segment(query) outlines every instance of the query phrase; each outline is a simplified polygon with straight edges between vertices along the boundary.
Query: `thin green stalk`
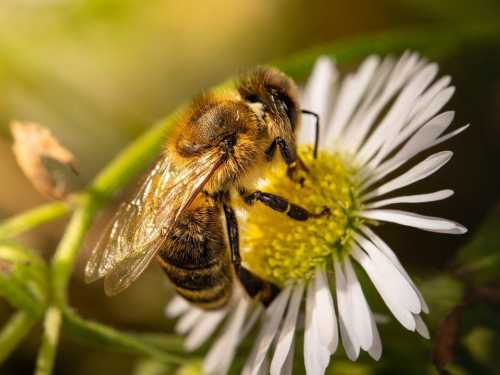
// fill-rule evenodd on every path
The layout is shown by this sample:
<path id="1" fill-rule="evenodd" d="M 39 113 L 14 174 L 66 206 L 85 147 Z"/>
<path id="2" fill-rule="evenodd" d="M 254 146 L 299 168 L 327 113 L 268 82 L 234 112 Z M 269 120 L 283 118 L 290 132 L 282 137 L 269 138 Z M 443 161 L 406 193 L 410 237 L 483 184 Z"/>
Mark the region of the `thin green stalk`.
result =
<path id="1" fill-rule="evenodd" d="M 44 332 L 42 338 L 42 342 L 38 356 L 36 366 L 35 375 L 48 375 L 52 373 L 53 368 L 56 355 L 61 323 L 62 315 L 60 309 L 54 306 L 52 306 L 47 309 L 44 322 Z"/>
<path id="2" fill-rule="evenodd" d="M 186 362 L 186 359 L 179 355 L 173 355 L 169 351 L 178 351 L 182 347 L 182 343 L 179 337 L 165 337 L 161 344 L 157 345 L 150 342 L 139 335 L 121 332 L 110 327 L 94 322 L 84 320 L 71 310 L 67 308 L 63 310 L 64 325 L 68 332 L 81 341 L 95 345 L 97 344 L 103 348 L 135 353 L 141 355 L 145 355 L 165 364 L 181 364 Z"/>
<path id="3" fill-rule="evenodd" d="M 44 320 L 44 334 L 41 347 L 38 356 L 36 374 L 41 375 L 51 374 L 55 357 L 62 317 L 61 308 L 66 304 L 68 283 L 73 270 L 74 264 L 85 235 L 89 228 L 97 208 L 94 197 L 88 195 L 80 197 L 77 208 L 73 214 L 62 239 L 57 248 L 52 262 L 51 271 L 51 285 L 52 305 L 47 309 Z"/>
<path id="4" fill-rule="evenodd" d="M 23 311 L 35 319 L 43 316 L 45 307 L 41 302 L 34 298 L 33 293 L 26 287 L 26 283 L 16 278 L 6 278 L 0 275 L 0 294 L 11 306 Z"/>
<path id="5" fill-rule="evenodd" d="M 56 201 L 54 202 L 47 203 L 7 219 L 0 223 L 0 239 L 9 239 L 35 228 L 44 223 L 63 217 L 69 213 L 71 209 L 70 204 L 60 201 Z"/>
<path id="6" fill-rule="evenodd" d="M 5 325 L 0 332 L 0 364 L 4 362 L 5 360 L 17 346 L 20 342 L 29 332 L 36 321 L 27 312 L 19 311 L 13 315 Z"/>
<path id="7" fill-rule="evenodd" d="M 58 246 L 52 259 L 51 272 L 51 282 L 52 300 L 55 305 L 63 307 L 66 303 L 66 294 L 69 282 L 74 266 L 75 261 L 87 232 L 97 211 L 98 207 L 96 199 L 90 195 L 86 195 L 81 197 L 77 207 L 72 216 L 63 237 Z"/>

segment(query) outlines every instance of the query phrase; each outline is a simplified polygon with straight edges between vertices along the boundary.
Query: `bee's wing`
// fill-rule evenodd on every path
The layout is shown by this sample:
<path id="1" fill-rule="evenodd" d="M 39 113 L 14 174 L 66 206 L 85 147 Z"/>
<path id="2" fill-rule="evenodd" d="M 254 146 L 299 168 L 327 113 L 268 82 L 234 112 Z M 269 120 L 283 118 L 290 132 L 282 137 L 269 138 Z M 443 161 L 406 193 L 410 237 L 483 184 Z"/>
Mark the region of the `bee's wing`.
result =
<path id="1" fill-rule="evenodd" d="M 96 246 L 87 264 L 85 271 L 85 278 L 88 283 L 105 276 L 105 290 L 108 295 L 116 294 L 129 286 L 144 270 L 160 248 L 164 239 L 181 213 L 185 210 L 200 191 L 211 176 L 222 163 L 223 158 L 219 150 L 215 149 L 177 169 L 167 155 L 158 161 L 154 168 L 149 174 L 132 200 L 122 204 Z"/>

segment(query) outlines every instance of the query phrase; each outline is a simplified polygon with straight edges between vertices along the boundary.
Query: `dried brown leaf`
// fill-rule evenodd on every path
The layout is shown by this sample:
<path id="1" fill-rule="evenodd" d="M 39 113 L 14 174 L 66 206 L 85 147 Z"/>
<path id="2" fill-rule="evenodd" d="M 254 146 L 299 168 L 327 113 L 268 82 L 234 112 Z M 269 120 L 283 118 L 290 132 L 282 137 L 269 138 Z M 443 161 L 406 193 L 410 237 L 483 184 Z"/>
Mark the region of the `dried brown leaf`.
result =
<path id="1" fill-rule="evenodd" d="M 22 122 L 13 121 L 10 126 L 14 140 L 13 149 L 14 154 L 21 169 L 37 190 L 42 194 L 48 197 L 56 199 L 63 199 L 69 192 L 68 169 L 76 174 L 75 161 L 74 155 L 58 142 L 58 141 L 49 129 L 43 127 L 36 123 Z"/>

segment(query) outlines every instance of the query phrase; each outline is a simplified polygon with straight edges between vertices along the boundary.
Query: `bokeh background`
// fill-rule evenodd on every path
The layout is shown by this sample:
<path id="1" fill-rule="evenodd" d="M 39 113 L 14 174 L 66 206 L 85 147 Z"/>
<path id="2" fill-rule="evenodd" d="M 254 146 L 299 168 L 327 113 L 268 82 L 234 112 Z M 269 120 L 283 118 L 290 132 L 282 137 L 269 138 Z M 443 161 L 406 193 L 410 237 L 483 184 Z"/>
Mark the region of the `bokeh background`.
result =
<path id="1" fill-rule="evenodd" d="M 385 0 L 375 1 L 225 0 L 185 1 L 163 0 L 0 0 L 0 217 L 4 218 L 47 201 L 36 192 L 17 166 L 11 150 L 12 141 L 8 125 L 12 119 L 34 121 L 48 127 L 77 157 L 80 173 L 78 183 L 83 187 L 120 150 L 149 126 L 170 112 L 180 103 L 250 66 L 286 58 L 290 54 L 318 45 L 391 30 L 433 30 L 437 27 L 469 27 L 479 29 L 493 27 L 500 21 L 500 3 L 496 0 Z M 439 334 L 439 324 L 461 299 L 469 285 L 452 273 L 458 255 L 480 229 L 485 219 L 495 222 L 498 211 L 500 139 L 500 37 L 496 42 L 470 46 L 440 60 L 442 74 L 452 74 L 458 92 L 448 107 L 457 110 L 456 126 L 473 123 L 468 132 L 448 144 L 457 153 L 452 162 L 437 176 L 419 186 L 420 191 L 437 186 L 453 187 L 457 195 L 450 201 L 431 205 L 425 214 L 440 215 L 465 223 L 472 233 L 460 239 L 409 230 L 393 231 L 391 225 L 380 229 L 419 282 L 434 308 L 429 319 L 433 337 Z M 70 289 L 70 302 L 81 315 L 123 329 L 138 331 L 172 332 L 172 324 L 162 314 L 171 291 L 159 268 L 153 265 L 129 290 L 114 298 L 105 297 L 100 284 L 84 285 L 82 268 L 97 235 L 119 201 L 118 197 L 98 218 L 86 241 Z M 457 342 L 457 355 L 449 369 L 452 373 L 463 374 L 499 373 L 498 307 L 494 300 L 480 300 L 468 309 Z M 390 321 L 380 328 L 386 353 L 378 365 L 363 355 L 359 364 L 351 364 L 339 353 L 330 371 L 339 374 L 435 373 L 432 362 L 435 340 L 427 342 Z M 63 335 L 56 362 L 55 374 L 139 374 L 145 367 L 136 356 L 105 352 L 79 343 Z M 0 368 L 0 374 L 30 374 L 33 370 L 42 329 L 38 325 L 24 342 Z M 49 259 L 64 229 L 64 221 L 56 221 L 23 236 L 22 240 Z M 485 235 L 495 261 L 496 230 L 494 225 Z M 0 321 L 6 321 L 12 310 L 0 301 Z M 175 373 L 174 369 L 154 368 L 161 373 Z M 497 282 L 494 277 L 488 279 L 488 289 Z"/>

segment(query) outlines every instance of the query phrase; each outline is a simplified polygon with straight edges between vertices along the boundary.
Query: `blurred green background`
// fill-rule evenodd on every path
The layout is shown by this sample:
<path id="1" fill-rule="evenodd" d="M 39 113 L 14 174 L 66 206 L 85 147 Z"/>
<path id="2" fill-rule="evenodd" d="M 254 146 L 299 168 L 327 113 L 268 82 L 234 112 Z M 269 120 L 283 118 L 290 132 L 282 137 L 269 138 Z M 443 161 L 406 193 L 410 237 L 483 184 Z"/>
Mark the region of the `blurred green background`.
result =
<path id="1" fill-rule="evenodd" d="M 4 218 L 44 202 L 17 167 L 12 152 L 8 124 L 12 119 L 36 121 L 49 128 L 78 158 L 80 170 L 80 185 L 84 185 L 120 150 L 150 125 L 170 112 L 180 103 L 247 67 L 282 59 L 296 52 L 322 44 L 393 30 L 447 30 L 458 27 L 482 30 L 499 26 L 500 2 L 496 0 L 456 1 L 419 0 L 343 1 L 256 0 L 250 1 L 210 0 L 202 1 L 132 0 L 0 0 L 0 216 Z M 473 124 L 466 134 L 447 144 L 457 153 L 452 162 L 438 175 L 419 185 L 419 192 L 436 186 L 453 188 L 458 194 L 448 202 L 429 205 L 426 214 L 440 215 L 465 223 L 473 233 L 463 238 L 453 238 L 427 233 L 382 227 L 381 231 L 414 275 L 431 303 L 430 323 L 432 334 L 436 338 L 439 323 L 475 284 L 450 271 L 460 262 L 478 262 L 477 253 L 487 258 L 472 274 L 484 274 L 482 266 L 498 267 L 498 208 L 500 141 L 500 37 L 494 42 L 472 44 L 440 58 L 441 74 L 452 74 L 457 93 L 449 106 L 457 111 L 456 125 Z M 158 267 L 152 266 L 129 290 L 114 298 L 105 297 L 100 284 L 86 286 L 82 280 L 82 268 L 97 234 L 114 209 L 112 204 L 96 221 L 80 257 L 70 291 L 71 303 L 81 315 L 125 330 L 171 332 L 172 322 L 163 317 L 163 309 L 172 291 Z M 449 370 L 458 374 L 499 373 L 498 299 L 471 301 L 460 328 L 456 358 Z M 331 371 L 340 374 L 436 373 L 432 365 L 433 341 L 427 342 L 390 321 L 380 327 L 386 353 L 378 364 L 363 355 L 360 363 L 350 364 L 341 353 L 334 356 Z M 55 374 L 91 374 L 174 373 L 173 369 L 162 369 L 150 363 L 139 365 L 136 356 L 110 353 L 82 345 L 63 336 L 56 361 Z M 0 369 L 0 374 L 27 374 L 32 373 L 42 327 L 38 326 Z M 22 237 L 23 241 L 38 250 L 49 260 L 64 228 L 64 222 L 59 220 Z M 489 276 L 476 282 L 496 292 L 496 268 L 488 268 Z M 491 225 L 475 242 L 462 249 L 473 237 L 487 216 Z M 7 304 L 0 304 L 0 320 L 5 322 L 13 311 Z M 375 301 L 383 314 L 387 311 Z"/>

